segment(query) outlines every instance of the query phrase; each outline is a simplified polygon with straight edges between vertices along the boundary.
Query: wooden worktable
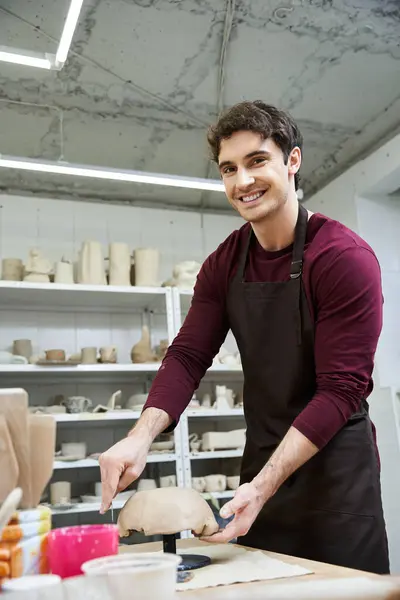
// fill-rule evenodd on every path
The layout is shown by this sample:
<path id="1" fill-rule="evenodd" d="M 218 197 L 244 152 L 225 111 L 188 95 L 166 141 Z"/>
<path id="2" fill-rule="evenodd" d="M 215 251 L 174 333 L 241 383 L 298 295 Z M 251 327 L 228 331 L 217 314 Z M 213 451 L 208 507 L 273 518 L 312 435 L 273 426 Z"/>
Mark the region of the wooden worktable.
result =
<path id="1" fill-rule="evenodd" d="M 281 585 L 287 583 L 290 579 L 276 579 L 245 583 L 186 591 L 179 592 L 178 598 L 182 596 L 186 599 L 231 600 L 247 599 L 251 597 L 252 600 L 260 598 L 265 599 L 266 586 L 277 585 Z M 270 552 L 265 552 L 268 556 L 279 559 L 290 564 L 296 564 L 313 571 L 313 574 L 303 575 L 290 580 L 294 582 L 337 578 L 354 577 L 359 577 L 375 579 L 379 579 L 380 576 L 346 568 Z M 160 542 L 120 546 L 120 552 L 147 552 L 158 551 L 162 549 L 162 543 Z M 207 546 L 208 544 L 192 537 L 191 539 L 177 540 L 177 551 L 201 545 Z"/>

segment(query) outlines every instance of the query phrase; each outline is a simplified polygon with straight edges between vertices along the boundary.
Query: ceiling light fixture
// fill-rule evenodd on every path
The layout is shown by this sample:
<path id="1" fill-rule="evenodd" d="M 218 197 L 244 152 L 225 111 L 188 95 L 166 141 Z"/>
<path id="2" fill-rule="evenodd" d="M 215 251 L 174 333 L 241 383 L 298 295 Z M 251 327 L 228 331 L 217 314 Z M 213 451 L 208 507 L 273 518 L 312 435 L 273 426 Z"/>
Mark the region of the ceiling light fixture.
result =
<path id="1" fill-rule="evenodd" d="M 0 61 L 6 62 L 45 69 L 51 69 L 53 64 L 54 64 L 53 55 L 34 53 L 29 53 L 9 47 L 4 46 L 0 46 Z"/>
<path id="2" fill-rule="evenodd" d="M 159 185 L 220 192 L 224 192 L 224 184 L 217 180 L 145 172 L 140 171 L 122 170 L 88 165 L 74 164 L 66 162 L 42 161 L 35 159 L 8 156 L 0 154 L 0 167 L 4 168 L 38 172 L 91 178 L 116 181 L 136 183 Z"/>
<path id="3" fill-rule="evenodd" d="M 70 5 L 56 54 L 46 53 L 39 53 L 26 51 L 5 46 L 0 46 L 0 61 L 46 69 L 61 70 L 66 61 L 72 40 L 83 4 L 83 0 L 71 0 Z"/>

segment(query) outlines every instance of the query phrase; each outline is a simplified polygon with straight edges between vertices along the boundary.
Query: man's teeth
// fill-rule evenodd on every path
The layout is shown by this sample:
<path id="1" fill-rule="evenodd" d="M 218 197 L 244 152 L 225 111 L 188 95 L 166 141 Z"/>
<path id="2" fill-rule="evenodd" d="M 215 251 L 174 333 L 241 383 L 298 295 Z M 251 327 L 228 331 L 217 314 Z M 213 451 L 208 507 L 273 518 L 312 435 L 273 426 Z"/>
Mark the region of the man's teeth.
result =
<path id="1" fill-rule="evenodd" d="M 249 196 L 243 196 L 242 199 L 243 202 L 250 202 L 255 200 L 262 196 L 264 192 L 258 192 L 260 193 L 253 194 Z"/>

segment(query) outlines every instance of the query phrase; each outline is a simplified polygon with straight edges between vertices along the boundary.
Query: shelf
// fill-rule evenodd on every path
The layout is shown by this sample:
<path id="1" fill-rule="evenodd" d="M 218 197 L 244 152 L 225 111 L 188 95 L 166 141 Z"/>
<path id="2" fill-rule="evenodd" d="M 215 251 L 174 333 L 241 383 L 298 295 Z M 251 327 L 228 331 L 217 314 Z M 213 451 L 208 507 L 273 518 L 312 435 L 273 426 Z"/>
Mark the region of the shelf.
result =
<path id="1" fill-rule="evenodd" d="M 124 420 L 135 420 L 139 419 L 141 413 L 136 411 L 120 410 L 110 411 L 106 413 L 79 413 L 55 414 L 53 415 L 57 423 L 80 422 L 96 423 L 101 422 Z"/>
<path id="2" fill-rule="evenodd" d="M 155 312 L 166 312 L 166 294 L 168 288 L 148 287 L 134 287 L 73 284 L 39 283 L 0 281 L 0 308 L 7 309 L 42 310 L 58 312 L 63 311 L 113 312 L 130 313 L 137 311 L 151 310 Z"/>
<path id="3" fill-rule="evenodd" d="M 242 457 L 243 453 L 243 449 L 235 449 L 233 450 L 226 450 L 210 451 L 190 453 L 189 456 L 192 460 L 210 459 L 225 458 Z"/>
<path id="4" fill-rule="evenodd" d="M 99 464 L 98 460 L 91 458 L 87 458 L 80 460 L 67 462 L 54 460 L 54 470 L 78 469 L 85 468 L 98 468 Z M 153 454 L 149 454 L 147 458 L 147 463 L 151 463 L 174 462 L 176 459 L 176 454 L 164 453 L 155 453 Z"/>
<path id="5" fill-rule="evenodd" d="M 211 408 L 209 409 L 204 409 L 201 408 L 197 409 L 193 409 L 187 410 L 186 414 L 190 418 L 196 418 L 205 417 L 209 418 L 240 417 L 244 417 L 244 412 L 242 408 L 235 408 L 228 411 L 218 411 Z"/>
<path id="6" fill-rule="evenodd" d="M 81 502 L 74 504 L 71 508 L 65 509 L 59 509 L 51 508 L 52 515 L 64 515 L 77 514 L 89 512 L 99 512 L 101 507 L 101 503 L 95 503 Z M 113 509 L 121 509 L 125 504 L 127 500 L 113 500 Z"/>
<path id="7" fill-rule="evenodd" d="M 73 374 L 74 377 L 88 377 L 93 376 L 98 377 L 116 375 L 130 376 L 134 374 L 156 373 L 160 367 L 160 363 L 140 363 L 135 364 L 94 364 L 92 365 L 86 364 L 59 366 L 42 366 L 27 364 L 0 364 L 0 375 L 8 376 L 29 377 L 37 378 L 44 377 L 48 378 L 54 375 L 69 375 Z"/>

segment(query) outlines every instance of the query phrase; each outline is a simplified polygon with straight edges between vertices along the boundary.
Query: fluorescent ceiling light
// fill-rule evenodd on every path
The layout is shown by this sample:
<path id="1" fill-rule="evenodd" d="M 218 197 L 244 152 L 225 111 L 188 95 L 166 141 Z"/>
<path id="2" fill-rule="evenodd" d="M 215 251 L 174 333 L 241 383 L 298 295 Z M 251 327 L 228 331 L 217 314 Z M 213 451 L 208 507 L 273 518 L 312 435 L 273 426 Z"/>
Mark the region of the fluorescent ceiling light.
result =
<path id="1" fill-rule="evenodd" d="M 67 58 L 69 50 L 79 17 L 82 8 L 83 0 L 71 0 L 70 8 L 69 9 L 60 41 L 56 54 L 56 63 L 64 64 Z"/>
<path id="2" fill-rule="evenodd" d="M 68 12 L 56 54 L 46 53 L 36 53 L 4 46 L 0 46 L 0 61 L 45 69 L 61 70 L 66 61 L 72 40 L 77 24 L 83 3 L 83 0 L 71 0 L 70 6 Z"/>
<path id="3" fill-rule="evenodd" d="M 202 190 L 224 192 L 224 186 L 220 181 L 214 180 L 163 174 L 126 170 L 121 170 L 95 166 L 74 164 L 63 162 L 39 161 L 41 160 L 0 155 L 0 167 L 6 168 L 39 172 L 91 178 L 127 182 L 168 186 Z"/>
<path id="4" fill-rule="evenodd" d="M 6 62 L 47 69 L 53 68 L 54 60 L 52 62 L 52 55 L 29 53 L 23 53 L 22 51 L 8 47 L 0 46 L 0 60 Z"/>

